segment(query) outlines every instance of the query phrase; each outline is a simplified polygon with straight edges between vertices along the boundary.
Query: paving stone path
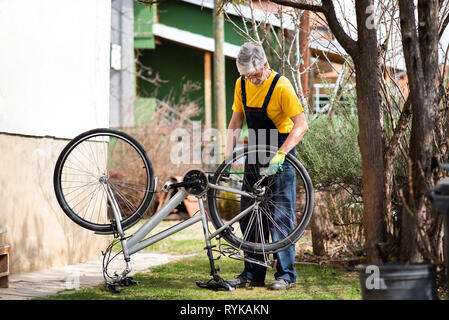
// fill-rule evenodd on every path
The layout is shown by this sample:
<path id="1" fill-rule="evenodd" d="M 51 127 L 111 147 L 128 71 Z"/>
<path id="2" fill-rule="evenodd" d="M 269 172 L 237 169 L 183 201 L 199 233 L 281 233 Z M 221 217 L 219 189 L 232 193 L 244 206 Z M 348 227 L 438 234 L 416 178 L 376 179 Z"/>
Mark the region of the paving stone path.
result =
<path id="1" fill-rule="evenodd" d="M 51 296 L 62 290 L 69 289 L 75 289 L 83 287 L 95 286 L 104 282 L 102 271 L 102 258 L 89 261 L 83 263 L 58 267 L 34 272 L 10 275 L 9 280 L 9 288 L 0 288 L 0 300 L 25 300 L 34 298 Z M 131 275 L 137 272 L 144 272 L 155 266 L 165 264 L 183 258 L 188 257 L 193 255 L 176 255 L 156 253 L 134 253 L 131 258 L 131 264 L 132 270 Z M 108 269 L 111 276 L 116 269 L 120 273 L 124 268 L 123 257 L 119 256 L 112 261 Z"/>

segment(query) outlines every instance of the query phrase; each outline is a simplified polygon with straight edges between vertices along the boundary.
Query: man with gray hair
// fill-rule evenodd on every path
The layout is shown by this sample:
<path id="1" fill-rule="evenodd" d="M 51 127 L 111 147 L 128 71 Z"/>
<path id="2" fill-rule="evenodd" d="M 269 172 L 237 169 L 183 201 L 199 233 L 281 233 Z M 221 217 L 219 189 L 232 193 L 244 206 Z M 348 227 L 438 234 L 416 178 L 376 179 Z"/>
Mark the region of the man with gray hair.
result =
<path id="1" fill-rule="evenodd" d="M 255 43 L 249 42 L 243 45 L 239 51 L 236 63 L 238 71 L 242 75 L 254 73 L 258 71 L 263 69 L 265 64 L 267 61 L 263 48 Z"/>
<path id="2" fill-rule="evenodd" d="M 296 178 L 293 167 L 289 163 L 284 162 L 287 152 L 295 156 L 295 147 L 300 141 L 308 129 L 306 118 L 302 107 L 290 81 L 270 68 L 264 51 L 261 45 L 249 41 L 241 47 L 238 54 L 236 63 L 238 70 L 241 75 L 236 82 L 232 116 L 228 129 L 226 149 L 226 156 L 231 155 L 236 145 L 244 120 L 246 120 L 248 131 L 253 131 L 254 135 L 249 135 L 248 145 L 266 144 L 278 148 L 277 154 L 272 158 L 265 172 L 268 176 L 273 176 L 276 181 L 270 188 L 275 188 L 272 193 L 279 195 L 274 215 L 280 206 L 293 218 L 295 205 Z M 294 244 L 289 249 L 276 253 L 274 257 L 277 261 L 275 279 L 270 285 L 269 289 L 278 290 L 288 289 L 295 286 L 296 278 L 296 271 L 294 265 L 295 251 Z M 236 279 L 228 280 L 234 287 L 257 286 L 264 286 L 266 267 L 256 263 L 245 261 L 244 270 Z M 270 231 L 273 238 L 280 236 L 273 233 L 280 231 L 266 223 L 264 232 Z M 247 174 L 250 164 L 245 162 L 245 180 L 250 184 L 254 183 Z M 241 211 L 251 204 L 242 197 L 241 204 Z M 253 254 L 246 254 L 249 258 L 262 261 L 262 256 Z M 274 130 L 277 134 L 275 138 L 265 132 Z M 241 226 L 242 232 L 245 232 L 246 223 L 242 221 Z M 265 136 L 266 141 L 258 141 L 260 136 Z M 288 234 L 291 230 L 279 230 Z"/>

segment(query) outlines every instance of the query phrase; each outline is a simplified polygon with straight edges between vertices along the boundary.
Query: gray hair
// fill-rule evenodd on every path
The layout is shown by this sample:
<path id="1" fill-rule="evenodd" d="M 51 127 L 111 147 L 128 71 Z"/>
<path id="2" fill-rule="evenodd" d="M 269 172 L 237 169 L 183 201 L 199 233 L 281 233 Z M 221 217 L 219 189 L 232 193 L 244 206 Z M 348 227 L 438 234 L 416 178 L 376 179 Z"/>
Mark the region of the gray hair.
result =
<path id="1" fill-rule="evenodd" d="M 238 71 L 242 75 L 255 72 L 256 71 L 262 69 L 266 61 L 267 61 L 265 53 L 261 45 L 253 42 L 247 42 L 241 47 L 237 56 L 236 63 Z"/>

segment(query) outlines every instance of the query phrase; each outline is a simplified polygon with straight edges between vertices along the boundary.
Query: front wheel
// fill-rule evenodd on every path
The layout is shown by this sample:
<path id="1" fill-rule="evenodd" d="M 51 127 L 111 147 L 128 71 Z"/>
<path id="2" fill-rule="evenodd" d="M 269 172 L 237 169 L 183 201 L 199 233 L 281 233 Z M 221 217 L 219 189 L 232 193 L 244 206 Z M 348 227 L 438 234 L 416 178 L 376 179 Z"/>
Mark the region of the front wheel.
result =
<path id="1" fill-rule="evenodd" d="M 124 132 L 106 128 L 91 130 L 81 134 L 70 141 L 61 153 L 57 161 L 54 172 L 54 188 L 57 200 L 67 216 L 80 226 L 90 230 L 106 234 L 114 232 L 111 220 L 115 219 L 108 193 L 113 195 L 121 213 L 120 222 L 124 230 L 135 224 L 146 212 L 150 206 L 154 195 L 154 175 L 151 162 L 142 146 L 133 138 Z"/>
<path id="2" fill-rule="evenodd" d="M 271 158 L 277 153 L 277 149 L 267 146 L 251 146 L 237 150 L 222 163 L 216 171 L 211 181 L 212 186 L 208 191 L 208 204 L 211 221 L 216 229 L 222 228 L 220 235 L 233 246 L 246 252 L 265 254 L 275 253 L 286 249 L 296 243 L 304 233 L 313 212 L 314 198 L 312 182 L 305 168 L 293 155 L 287 154 L 283 167 L 282 173 L 272 176 L 264 177 L 263 172 Z"/>

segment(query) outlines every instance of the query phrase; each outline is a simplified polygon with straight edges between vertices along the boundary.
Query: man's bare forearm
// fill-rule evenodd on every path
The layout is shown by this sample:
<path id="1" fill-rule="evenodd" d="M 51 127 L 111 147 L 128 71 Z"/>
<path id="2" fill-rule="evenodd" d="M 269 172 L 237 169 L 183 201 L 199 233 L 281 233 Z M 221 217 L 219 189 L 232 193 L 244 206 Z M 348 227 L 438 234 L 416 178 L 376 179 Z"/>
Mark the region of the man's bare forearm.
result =
<path id="1" fill-rule="evenodd" d="M 292 118 L 294 122 L 294 125 L 286 140 L 279 149 L 279 151 L 286 153 L 290 152 L 302 139 L 308 129 L 308 126 L 304 113 L 301 114 Z"/>
<path id="2" fill-rule="evenodd" d="M 239 114 L 237 115 L 234 113 L 232 118 L 228 127 L 226 143 L 226 151 L 225 156 L 227 156 L 231 155 L 237 143 L 240 136 L 241 130 L 243 123 L 243 116 Z"/>
<path id="3" fill-rule="evenodd" d="M 241 132 L 241 128 L 233 128 L 229 127 L 228 130 L 227 135 L 226 152 L 226 156 L 228 156 L 232 154 L 232 152 L 237 144 L 237 142 Z"/>

